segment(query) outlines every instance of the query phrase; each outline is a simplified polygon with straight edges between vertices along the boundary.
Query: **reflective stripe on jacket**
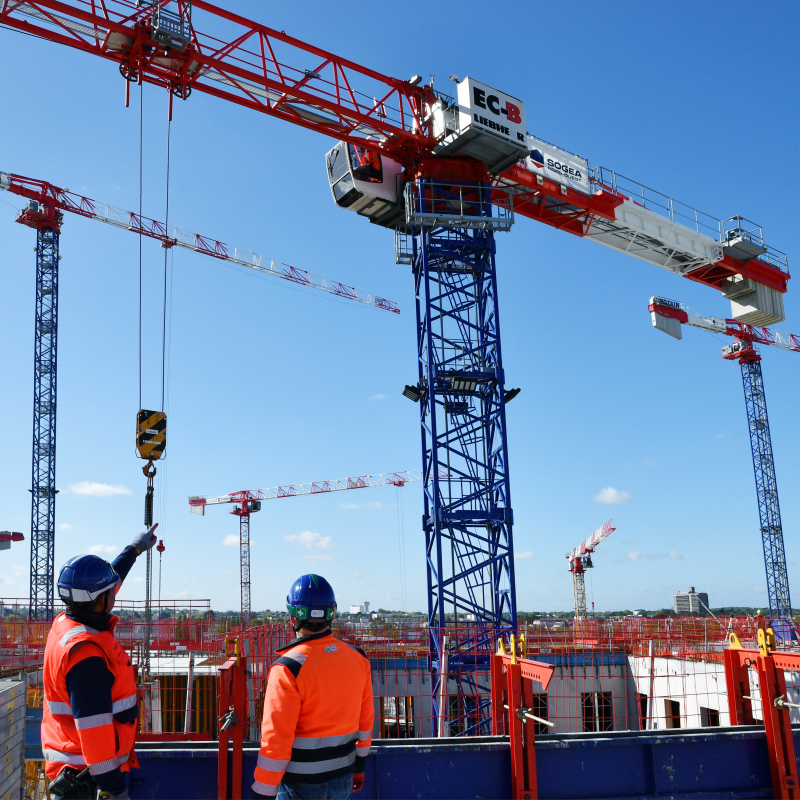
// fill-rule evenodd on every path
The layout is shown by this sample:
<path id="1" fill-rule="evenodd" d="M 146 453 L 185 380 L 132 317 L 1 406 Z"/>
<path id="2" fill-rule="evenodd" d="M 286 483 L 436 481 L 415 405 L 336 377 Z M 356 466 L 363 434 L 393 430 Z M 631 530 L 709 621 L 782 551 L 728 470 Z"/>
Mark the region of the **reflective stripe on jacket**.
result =
<path id="1" fill-rule="evenodd" d="M 347 774 L 362 772 L 371 744 L 374 715 L 370 662 L 362 650 L 337 640 L 330 633 L 297 640 L 277 651 L 281 655 L 270 670 L 264 705 L 260 750 L 252 789 L 262 795 L 275 796 L 280 783 L 322 783 Z"/>
<path id="2" fill-rule="evenodd" d="M 89 766 L 91 775 L 101 775 L 120 767 L 124 772 L 136 765 L 133 753 L 137 726 L 130 722 L 119 722 L 114 716 L 138 706 L 137 689 L 129 657 L 113 636 L 118 617 L 111 617 L 108 631 L 99 631 L 70 619 L 63 613 L 57 616 L 49 632 L 45 650 L 43 673 L 44 697 L 41 731 L 43 753 L 46 761 L 46 774 L 52 780 L 68 765 L 79 767 Z M 83 660 L 100 657 L 104 659 L 113 679 L 110 708 L 104 708 L 103 713 L 86 713 L 71 707 L 66 674 Z"/>

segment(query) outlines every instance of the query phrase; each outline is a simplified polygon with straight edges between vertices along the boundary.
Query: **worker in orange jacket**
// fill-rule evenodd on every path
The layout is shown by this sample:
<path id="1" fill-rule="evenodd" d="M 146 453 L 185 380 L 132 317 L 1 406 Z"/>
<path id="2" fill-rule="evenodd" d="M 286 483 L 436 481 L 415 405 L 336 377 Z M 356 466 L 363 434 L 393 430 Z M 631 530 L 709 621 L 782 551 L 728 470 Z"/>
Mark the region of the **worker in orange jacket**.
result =
<path id="1" fill-rule="evenodd" d="M 68 606 L 52 623 L 45 649 L 43 671 L 44 704 L 41 734 L 46 773 L 50 781 L 50 795 L 75 800 L 95 800 L 98 787 L 117 800 L 128 800 L 124 773 L 137 766 L 134 751 L 138 714 L 138 694 L 130 658 L 113 636 L 118 617 L 111 614 L 119 588 L 139 555 L 152 547 L 156 541 L 154 526 L 140 534 L 111 564 L 95 555 L 83 555 L 72 558 L 62 567 L 58 581 L 59 598 Z"/>
<path id="2" fill-rule="evenodd" d="M 363 650 L 334 639 L 330 628 L 337 607 L 333 589 L 325 579 L 316 575 L 303 575 L 293 584 L 287 597 L 287 606 L 296 638 L 288 645 L 277 650 L 279 657 L 270 670 L 263 711 L 261 743 L 252 791 L 255 797 L 275 797 L 279 800 L 347 799 L 363 787 L 365 763 L 370 750 L 374 715 L 370 662 Z"/>

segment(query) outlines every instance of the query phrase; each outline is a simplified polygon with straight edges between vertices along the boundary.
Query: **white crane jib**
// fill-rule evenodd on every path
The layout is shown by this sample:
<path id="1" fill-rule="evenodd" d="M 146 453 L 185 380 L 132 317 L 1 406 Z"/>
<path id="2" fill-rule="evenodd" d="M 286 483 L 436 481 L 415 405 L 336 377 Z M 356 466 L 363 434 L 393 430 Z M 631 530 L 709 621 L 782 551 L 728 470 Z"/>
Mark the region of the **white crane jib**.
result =
<path id="1" fill-rule="evenodd" d="M 580 545 L 568 553 L 566 557 L 569 561 L 569 567 L 570 571 L 574 571 L 574 562 L 581 556 L 591 554 L 594 549 L 616 529 L 611 519 L 600 528 L 599 528 L 588 538 Z"/>
<path id="2" fill-rule="evenodd" d="M 422 480 L 422 470 L 416 470 L 381 474 L 367 475 L 349 478 L 281 486 L 257 490 L 246 490 L 216 497 L 193 496 L 189 498 L 190 509 L 192 513 L 204 515 L 204 506 L 214 504 L 237 503 L 247 500 L 257 501 L 346 490 L 392 485 L 401 487 L 406 483 Z"/>

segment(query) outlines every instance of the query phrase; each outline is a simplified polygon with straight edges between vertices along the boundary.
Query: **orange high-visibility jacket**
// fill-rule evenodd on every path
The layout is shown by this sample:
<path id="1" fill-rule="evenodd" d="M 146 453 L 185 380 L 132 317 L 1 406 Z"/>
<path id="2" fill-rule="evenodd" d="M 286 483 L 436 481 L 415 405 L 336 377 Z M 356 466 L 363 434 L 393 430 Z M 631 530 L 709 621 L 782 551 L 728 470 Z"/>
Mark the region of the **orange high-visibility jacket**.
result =
<path id="1" fill-rule="evenodd" d="M 362 650 L 337 640 L 328 632 L 296 640 L 276 652 L 281 655 L 270 670 L 264 705 L 261 740 L 253 790 L 261 795 L 275 796 L 280 783 L 321 783 L 352 773 L 361 773 L 371 746 L 374 713 L 370 661 Z"/>
<path id="2" fill-rule="evenodd" d="M 137 689 L 130 659 L 113 635 L 118 618 L 112 615 L 107 631 L 98 631 L 69 618 L 62 612 L 56 618 L 50 630 L 45 649 L 43 673 L 44 700 L 41 735 L 47 775 L 52 781 L 67 765 L 81 769 L 88 765 L 92 776 L 102 775 L 119 767 L 124 772 L 137 765 L 133 752 L 137 726 L 131 722 L 119 722 L 118 717 L 133 718 L 138 701 Z M 114 679 L 111 691 L 112 707 L 99 714 L 96 709 L 72 709 L 67 685 L 67 672 L 83 660 L 103 656 Z"/>

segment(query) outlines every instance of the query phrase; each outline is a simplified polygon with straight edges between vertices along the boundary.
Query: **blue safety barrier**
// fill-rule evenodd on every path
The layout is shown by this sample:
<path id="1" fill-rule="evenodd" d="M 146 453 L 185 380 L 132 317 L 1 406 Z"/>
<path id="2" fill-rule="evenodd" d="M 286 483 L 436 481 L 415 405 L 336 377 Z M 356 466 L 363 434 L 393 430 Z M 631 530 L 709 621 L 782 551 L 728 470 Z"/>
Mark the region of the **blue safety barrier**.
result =
<path id="1" fill-rule="evenodd" d="M 536 748 L 540 800 L 570 800 L 582 798 L 679 798 L 683 800 L 773 797 L 765 734 L 762 726 L 744 726 L 729 728 L 582 734 L 554 734 L 537 737 Z M 391 800 L 461 798 L 503 800 L 511 795 L 509 744 L 502 736 L 443 739 L 377 740 L 367 764 L 365 785 L 357 800 Z M 132 773 L 130 795 L 135 800 L 150 798 L 162 800 L 215 800 L 217 783 L 217 743 L 192 743 L 143 743 L 137 746 L 141 769 Z M 258 751 L 252 743 L 245 746 L 243 762 L 243 797 L 248 799 Z M 800 753 L 800 726 L 795 731 L 796 751 Z"/>

